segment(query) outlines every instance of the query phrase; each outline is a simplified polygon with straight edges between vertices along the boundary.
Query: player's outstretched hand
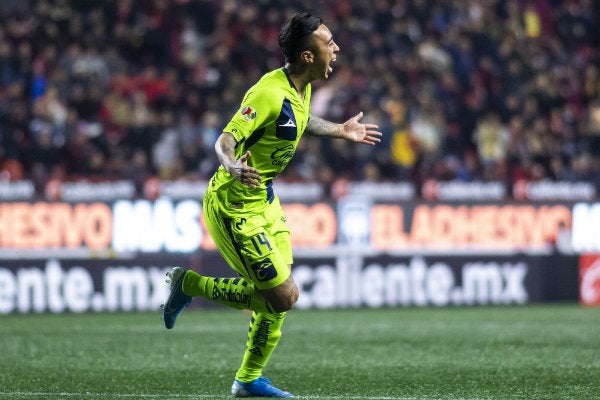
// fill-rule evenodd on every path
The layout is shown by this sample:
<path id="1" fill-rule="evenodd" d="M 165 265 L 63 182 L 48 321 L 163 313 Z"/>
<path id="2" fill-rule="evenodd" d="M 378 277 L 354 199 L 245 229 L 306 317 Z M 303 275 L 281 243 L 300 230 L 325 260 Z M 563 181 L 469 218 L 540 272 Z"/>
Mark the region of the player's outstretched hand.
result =
<path id="1" fill-rule="evenodd" d="M 230 174 L 236 179 L 242 183 L 253 189 L 254 188 L 258 187 L 262 178 L 259 174 L 259 172 L 256 168 L 249 166 L 247 162 L 251 155 L 251 151 L 247 151 L 247 152 L 238 159 L 237 159 L 235 163 L 231 169 Z"/>
<path id="2" fill-rule="evenodd" d="M 357 115 L 351 118 L 343 124 L 344 131 L 342 136 L 346 139 L 351 141 L 370 145 L 374 145 L 381 142 L 382 133 L 378 131 L 378 125 L 372 124 L 365 124 L 358 122 L 363 116 L 363 112 L 359 112 Z"/>

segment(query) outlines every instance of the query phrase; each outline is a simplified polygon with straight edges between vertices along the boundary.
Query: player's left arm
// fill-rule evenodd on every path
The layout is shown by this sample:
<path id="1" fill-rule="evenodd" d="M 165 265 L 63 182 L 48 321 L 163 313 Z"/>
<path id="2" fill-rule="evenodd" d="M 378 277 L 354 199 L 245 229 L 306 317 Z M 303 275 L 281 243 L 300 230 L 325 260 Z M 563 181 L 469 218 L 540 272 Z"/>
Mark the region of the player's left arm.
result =
<path id="1" fill-rule="evenodd" d="M 378 144 L 381 140 L 382 133 L 378 131 L 378 125 L 372 124 L 365 124 L 358 122 L 363 116 L 362 111 L 342 124 L 334 123 L 323 119 L 315 115 L 311 115 L 306 128 L 305 132 L 314 136 L 324 136 L 336 138 L 340 138 L 354 142 L 372 145 Z"/>

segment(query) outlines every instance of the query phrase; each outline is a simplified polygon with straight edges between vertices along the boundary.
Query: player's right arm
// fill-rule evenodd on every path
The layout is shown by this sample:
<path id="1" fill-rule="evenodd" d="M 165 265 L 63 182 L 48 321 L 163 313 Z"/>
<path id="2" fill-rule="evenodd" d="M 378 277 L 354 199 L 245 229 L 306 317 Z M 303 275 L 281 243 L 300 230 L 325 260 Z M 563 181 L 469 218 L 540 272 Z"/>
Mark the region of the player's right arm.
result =
<path id="1" fill-rule="evenodd" d="M 236 149 L 239 156 L 240 150 L 239 145 L 249 138 L 253 132 L 267 124 L 277 116 L 273 100 L 274 98 L 272 91 L 260 81 L 247 91 L 239 110 L 233 116 L 215 143 L 216 154 L 221 165 L 233 178 L 252 189 L 260 185 L 261 178 L 259 170 L 248 163 L 251 155 L 249 150 L 236 159 Z"/>
<path id="2" fill-rule="evenodd" d="M 248 151 L 239 158 L 235 159 L 235 153 L 236 141 L 233 135 L 228 132 L 223 132 L 216 141 L 215 146 L 216 155 L 220 163 L 229 174 L 237 180 L 251 188 L 255 188 L 259 186 L 261 178 L 257 169 L 248 165 L 248 160 L 252 154 Z"/>

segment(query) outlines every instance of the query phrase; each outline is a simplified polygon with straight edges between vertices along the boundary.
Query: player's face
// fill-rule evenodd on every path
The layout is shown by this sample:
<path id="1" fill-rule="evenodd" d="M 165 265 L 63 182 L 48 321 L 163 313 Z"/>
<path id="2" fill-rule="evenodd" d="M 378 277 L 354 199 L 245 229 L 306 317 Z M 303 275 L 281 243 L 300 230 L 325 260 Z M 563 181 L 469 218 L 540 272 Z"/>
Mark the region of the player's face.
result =
<path id="1" fill-rule="evenodd" d="M 313 75 L 314 79 L 327 79 L 329 75 L 333 70 L 330 64 L 336 60 L 336 54 L 339 50 L 339 48 L 333 39 L 333 36 L 329 29 L 324 25 L 320 25 L 318 29 L 312 33 L 312 39 L 314 59 L 312 67 Z"/>

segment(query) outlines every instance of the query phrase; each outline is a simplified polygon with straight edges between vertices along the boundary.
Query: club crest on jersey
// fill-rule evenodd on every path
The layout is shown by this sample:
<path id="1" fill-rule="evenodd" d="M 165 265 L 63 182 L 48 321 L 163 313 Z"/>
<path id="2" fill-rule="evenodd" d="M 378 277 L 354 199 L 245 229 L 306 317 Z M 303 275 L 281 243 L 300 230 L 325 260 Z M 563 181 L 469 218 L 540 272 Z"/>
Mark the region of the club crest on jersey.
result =
<path id="1" fill-rule="evenodd" d="M 242 108 L 241 115 L 244 119 L 246 121 L 250 121 L 256 118 L 257 113 L 256 110 L 249 106 L 246 106 Z"/>

